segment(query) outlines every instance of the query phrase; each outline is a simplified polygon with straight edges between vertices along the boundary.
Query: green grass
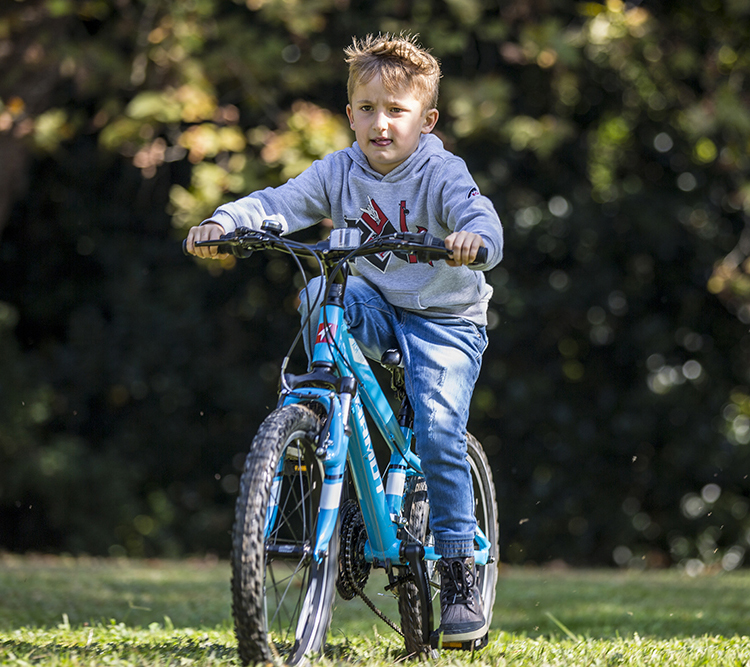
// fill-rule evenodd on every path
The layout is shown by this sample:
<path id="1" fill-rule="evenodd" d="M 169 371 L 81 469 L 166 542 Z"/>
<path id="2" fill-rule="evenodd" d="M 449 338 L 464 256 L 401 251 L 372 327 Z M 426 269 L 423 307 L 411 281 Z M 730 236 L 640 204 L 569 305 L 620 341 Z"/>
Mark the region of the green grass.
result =
<path id="1" fill-rule="evenodd" d="M 493 665 L 527 667 L 586 665 L 613 667 L 623 665 L 750 666 L 750 572 L 717 573 L 691 578 L 679 571 L 625 572 L 505 568 L 501 572 L 489 646 L 476 654 L 444 652 L 434 661 L 439 665 Z M 231 622 L 228 566 L 225 562 L 197 561 L 164 562 L 0 556 L 0 665 L 76 667 L 94 665 L 136 666 L 238 665 Z M 329 647 L 320 664 L 390 666 L 404 659 L 400 638 L 358 601 L 337 602 Z M 398 616 L 392 599 L 378 595 L 383 579 L 373 577 L 367 591 L 392 619 Z"/>

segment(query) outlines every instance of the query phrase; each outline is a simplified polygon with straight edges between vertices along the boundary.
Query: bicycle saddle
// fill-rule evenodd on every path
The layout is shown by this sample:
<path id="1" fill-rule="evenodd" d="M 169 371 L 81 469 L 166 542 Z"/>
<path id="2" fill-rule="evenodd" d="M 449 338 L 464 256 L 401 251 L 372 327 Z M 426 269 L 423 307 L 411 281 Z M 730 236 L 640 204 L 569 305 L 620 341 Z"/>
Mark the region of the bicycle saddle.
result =
<path id="1" fill-rule="evenodd" d="M 389 370 L 402 365 L 402 352 L 398 349 L 393 348 L 385 351 L 382 356 L 380 363 Z"/>

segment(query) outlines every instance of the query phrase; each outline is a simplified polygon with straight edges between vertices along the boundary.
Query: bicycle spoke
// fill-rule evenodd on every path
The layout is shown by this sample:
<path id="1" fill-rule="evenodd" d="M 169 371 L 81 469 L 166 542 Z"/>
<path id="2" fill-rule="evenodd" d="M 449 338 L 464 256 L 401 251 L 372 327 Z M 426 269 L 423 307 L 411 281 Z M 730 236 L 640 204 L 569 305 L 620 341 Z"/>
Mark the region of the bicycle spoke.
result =
<path id="1" fill-rule="evenodd" d="M 304 541 L 297 537 L 294 527 L 290 519 L 305 501 L 304 497 L 298 500 L 295 491 L 294 484 L 291 483 L 284 497 L 283 506 L 278 507 L 276 525 L 271 534 L 267 539 L 268 542 L 276 543 L 279 533 L 283 528 L 287 528 L 292 535 L 285 541 L 289 543 L 294 543 Z M 295 503 L 291 509 L 287 507 L 290 503 L 290 498 L 292 503 Z"/>
<path id="2" fill-rule="evenodd" d="M 277 583 L 274 577 L 274 592 L 278 589 L 278 584 L 283 585 L 286 581 L 286 586 L 282 594 L 275 594 L 276 602 L 276 609 L 268 624 L 269 628 L 273 627 L 280 615 L 285 613 L 284 605 L 290 588 L 295 581 L 295 577 L 302 571 L 303 564 L 301 560 L 290 575 L 281 579 Z M 285 640 L 294 619 L 297 618 L 302 605 L 301 601 L 304 595 L 300 594 L 292 610 L 286 613 L 286 622 L 279 621 L 279 631 Z M 303 574 L 302 584 L 299 591 L 305 591 L 307 577 Z M 274 569 L 271 563 L 269 568 L 273 574 Z M 283 630 L 288 621 L 289 626 L 286 631 Z"/>

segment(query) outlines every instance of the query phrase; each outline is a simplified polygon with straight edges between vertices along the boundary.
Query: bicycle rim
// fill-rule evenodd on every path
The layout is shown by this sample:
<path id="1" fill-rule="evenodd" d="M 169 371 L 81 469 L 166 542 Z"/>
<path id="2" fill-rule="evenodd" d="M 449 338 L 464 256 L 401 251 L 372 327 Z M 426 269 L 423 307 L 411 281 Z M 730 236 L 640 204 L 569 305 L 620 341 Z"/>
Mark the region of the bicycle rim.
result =
<path id="1" fill-rule="evenodd" d="M 490 562 L 483 566 L 477 565 L 477 575 L 479 586 L 483 601 L 485 618 L 491 624 L 493 605 L 495 600 L 498 571 L 498 544 L 499 530 L 498 526 L 496 493 L 490 465 L 480 443 L 471 434 L 467 434 L 468 460 L 470 465 L 474 494 L 475 515 L 479 529 L 483 532 L 490 545 Z"/>

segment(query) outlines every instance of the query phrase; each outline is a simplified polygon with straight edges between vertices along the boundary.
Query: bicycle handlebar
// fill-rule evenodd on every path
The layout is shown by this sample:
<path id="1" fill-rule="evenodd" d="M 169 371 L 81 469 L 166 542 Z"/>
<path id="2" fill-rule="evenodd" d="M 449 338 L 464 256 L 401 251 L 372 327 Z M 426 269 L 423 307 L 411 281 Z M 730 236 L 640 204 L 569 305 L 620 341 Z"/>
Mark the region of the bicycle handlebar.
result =
<path id="1" fill-rule="evenodd" d="M 206 247 L 216 246 L 220 253 L 232 254 L 240 258 L 249 257 L 255 250 L 272 249 L 319 257 L 328 263 L 389 251 L 402 252 L 416 257 L 418 262 L 428 262 L 439 259 L 450 259 L 453 253 L 446 248 L 443 241 L 426 232 L 417 233 L 400 232 L 375 238 L 353 246 L 332 244 L 330 239 L 311 244 L 303 243 L 280 237 L 277 233 L 241 227 L 214 240 L 197 242 L 195 246 Z M 488 251 L 486 247 L 480 247 L 473 265 L 486 263 Z M 189 255 L 185 239 L 182 245 L 184 255 Z"/>

